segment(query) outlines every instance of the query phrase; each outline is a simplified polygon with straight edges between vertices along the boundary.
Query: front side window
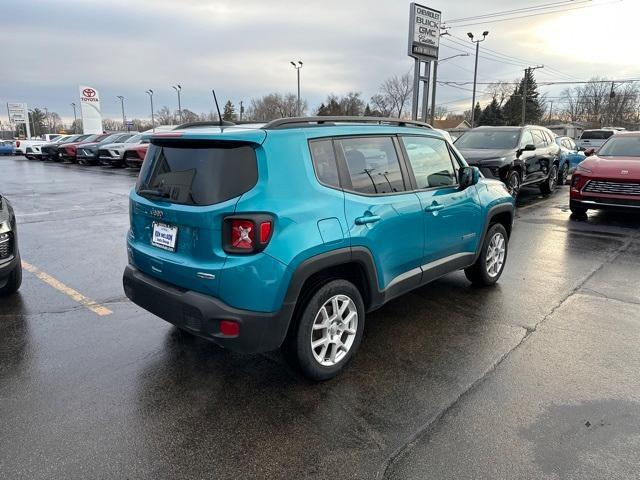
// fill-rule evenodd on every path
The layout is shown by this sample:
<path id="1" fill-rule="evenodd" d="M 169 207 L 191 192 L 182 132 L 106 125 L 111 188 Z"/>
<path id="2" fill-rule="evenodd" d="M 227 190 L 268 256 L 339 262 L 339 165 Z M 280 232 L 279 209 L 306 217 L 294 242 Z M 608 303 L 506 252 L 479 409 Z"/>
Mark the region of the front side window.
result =
<path id="1" fill-rule="evenodd" d="M 348 138 L 337 140 L 336 144 L 342 149 L 351 182 L 350 189 L 356 192 L 367 194 L 387 194 L 406 191 L 398 158 L 393 141 L 391 137 L 360 137 L 358 138 Z"/>
<path id="2" fill-rule="evenodd" d="M 448 147 L 445 141 L 436 138 L 412 136 L 402 138 L 416 181 L 418 189 L 423 189 L 436 187 L 451 186 L 456 184 L 456 177 Z"/>
<path id="3" fill-rule="evenodd" d="M 528 145 L 535 145 L 534 139 L 530 131 L 529 132 L 528 130 L 523 132 L 522 138 L 520 144 L 522 148 L 526 147 Z"/>
<path id="4" fill-rule="evenodd" d="M 541 131 L 535 130 L 532 132 L 534 140 L 534 144 L 536 148 L 543 148 L 547 146 L 547 144 L 544 135 Z"/>
<path id="5" fill-rule="evenodd" d="M 315 172 L 318 179 L 322 184 L 332 187 L 340 188 L 340 185 L 334 149 L 332 140 L 319 140 L 310 142 L 310 148 Z"/>

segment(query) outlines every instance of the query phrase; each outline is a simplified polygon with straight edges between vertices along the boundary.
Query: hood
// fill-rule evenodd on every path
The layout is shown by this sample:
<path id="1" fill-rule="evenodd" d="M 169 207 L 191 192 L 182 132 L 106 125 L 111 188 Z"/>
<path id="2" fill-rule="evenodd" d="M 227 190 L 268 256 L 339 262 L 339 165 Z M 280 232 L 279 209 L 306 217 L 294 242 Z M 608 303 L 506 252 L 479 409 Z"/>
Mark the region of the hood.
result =
<path id="1" fill-rule="evenodd" d="M 640 157 L 607 157 L 591 156 L 582 161 L 580 166 L 592 171 L 591 176 L 594 176 L 631 181 L 640 181 Z"/>
<path id="2" fill-rule="evenodd" d="M 112 143 L 100 145 L 100 149 L 120 149 L 125 147 L 127 145 L 126 144 L 122 142 L 117 142 L 119 143 Z"/>
<path id="3" fill-rule="evenodd" d="M 515 153 L 513 149 L 470 149 L 458 148 L 469 165 L 477 165 L 487 160 L 496 160 L 500 158 L 513 156 Z"/>

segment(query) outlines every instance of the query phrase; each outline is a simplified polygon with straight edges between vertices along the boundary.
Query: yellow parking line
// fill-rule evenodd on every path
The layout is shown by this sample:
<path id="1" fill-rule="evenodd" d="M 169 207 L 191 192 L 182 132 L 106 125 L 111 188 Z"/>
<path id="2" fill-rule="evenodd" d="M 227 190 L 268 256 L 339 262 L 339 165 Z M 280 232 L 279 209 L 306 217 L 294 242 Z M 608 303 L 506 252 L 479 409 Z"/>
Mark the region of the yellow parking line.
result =
<path id="1" fill-rule="evenodd" d="M 86 297 L 77 291 L 61 282 L 34 266 L 22 260 L 22 268 L 35 275 L 39 279 L 50 286 L 66 295 L 89 310 L 100 316 L 104 316 L 112 314 L 113 312 L 107 308 Z"/>

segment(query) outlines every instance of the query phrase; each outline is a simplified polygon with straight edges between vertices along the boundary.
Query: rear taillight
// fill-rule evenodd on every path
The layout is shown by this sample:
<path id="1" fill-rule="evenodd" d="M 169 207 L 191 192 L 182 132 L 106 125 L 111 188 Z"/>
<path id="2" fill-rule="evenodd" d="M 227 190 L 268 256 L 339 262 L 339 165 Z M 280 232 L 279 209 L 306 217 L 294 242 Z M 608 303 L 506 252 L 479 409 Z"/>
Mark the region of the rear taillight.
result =
<path id="1" fill-rule="evenodd" d="M 223 248 L 227 253 L 246 254 L 256 253 L 262 251 L 268 244 L 272 236 L 274 223 L 272 216 L 265 214 L 248 214 L 225 217 L 223 225 Z"/>
<path id="2" fill-rule="evenodd" d="M 20 147 L 20 143 L 21 143 L 19 140 L 15 142 L 15 145 L 16 147 Z"/>

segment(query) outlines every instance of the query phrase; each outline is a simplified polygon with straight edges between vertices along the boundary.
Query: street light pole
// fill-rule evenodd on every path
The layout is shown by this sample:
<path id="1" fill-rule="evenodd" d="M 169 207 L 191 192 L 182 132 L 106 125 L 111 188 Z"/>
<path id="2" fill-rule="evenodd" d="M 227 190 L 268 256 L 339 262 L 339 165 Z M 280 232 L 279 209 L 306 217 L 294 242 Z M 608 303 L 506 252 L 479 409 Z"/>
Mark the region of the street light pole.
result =
<path id="1" fill-rule="evenodd" d="M 242 122 L 244 110 L 243 101 L 238 102 L 240 103 L 239 120 L 241 122 Z"/>
<path id="2" fill-rule="evenodd" d="M 181 106 L 181 89 L 182 89 L 181 85 L 177 84 L 177 85 L 171 87 L 177 92 L 178 102 L 178 111 L 180 123 L 183 123 L 182 113 Z"/>
<path id="3" fill-rule="evenodd" d="M 433 126 L 435 119 L 436 95 L 437 79 L 437 70 L 439 64 L 448 60 L 458 57 L 469 56 L 469 53 L 462 53 L 434 61 L 433 70 L 433 78 L 432 95 L 431 110 L 430 121 Z"/>
<path id="4" fill-rule="evenodd" d="M 150 89 L 145 92 L 149 95 L 151 108 L 152 131 L 155 132 L 155 121 L 154 116 L 153 97 L 153 91 L 154 90 Z"/>
<path id="5" fill-rule="evenodd" d="M 71 104 L 72 108 L 73 106 L 74 118 L 74 134 L 77 133 L 77 122 L 76 109 L 76 105 L 73 101 Z"/>
<path id="6" fill-rule="evenodd" d="M 476 94 L 477 76 L 478 64 L 479 48 L 479 44 L 486 39 L 486 37 L 489 33 L 489 31 L 484 31 L 482 39 L 474 40 L 474 35 L 470 32 L 467 34 L 471 41 L 471 42 L 476 44 L 475 61 L 474 77 L 472 102 L 471 109 L 471 128 L 474 128 L 475 122 L 475 104 Z"/>
<path id="7" fill-rule="evenodd" d="M 116 97 L 120 100 L 121 106 L 122 115 L 123 125 L 123 131 L 126 127 L 128 131 L 128 129 L 126 126 L 126 119 L 124 107 L 124 96 L 118 96 Z"/>
<path id="8" fill-rule="evenodd" d="M 300 82 L 300 71 L 303 65 L 303 61 L 298 61 L 297 63 L 291 60 L 291 64 L 297 72 L 297 116 L 300 117 L 301 115 L 301 103 Z"/>

